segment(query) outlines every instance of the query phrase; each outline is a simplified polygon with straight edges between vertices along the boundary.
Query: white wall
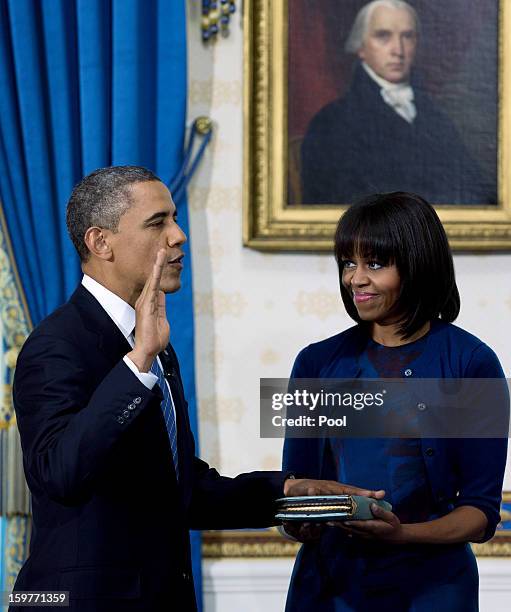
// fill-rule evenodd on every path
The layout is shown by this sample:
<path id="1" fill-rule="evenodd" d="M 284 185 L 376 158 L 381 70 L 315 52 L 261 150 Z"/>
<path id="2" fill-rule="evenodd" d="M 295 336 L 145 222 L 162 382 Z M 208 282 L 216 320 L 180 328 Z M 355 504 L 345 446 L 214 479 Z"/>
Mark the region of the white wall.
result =
<path id="1" fill-rule="evenodd" d="M 197 381 L 200 422 L 201 455 L 228 475 L 254 469 L 279 469 L 282 444 L 280 440 L 259 439 L 259 378 L 264 377 L 284 377 L 288 375 L 297 351 L 308 343 L 327 337 L 349 326 L 352 322 L 345 313 L 338 293 L 336 265 L 328 254 L 266 254 L 242 247 L 243 63 L 243 35 L 239 12 L 233 19 L 230 37 L 205 47 L 200 40 L 200 2 L 189 2 L 189 120 L 201 115 L 209 115 L 216 123 L 216 135 L 190 188 L 191 231 L 195 301 Z M 462 298 L 462 311 L 457 323 L 486 341 L 499 355 L 507 376 L 511 376 L 511 254 L 485 255 L 455 255 L 458 284 Z M 511 490 L 510 473 L 505 484 Z M 264 606 L 266 612 L 279 609 Z"/>

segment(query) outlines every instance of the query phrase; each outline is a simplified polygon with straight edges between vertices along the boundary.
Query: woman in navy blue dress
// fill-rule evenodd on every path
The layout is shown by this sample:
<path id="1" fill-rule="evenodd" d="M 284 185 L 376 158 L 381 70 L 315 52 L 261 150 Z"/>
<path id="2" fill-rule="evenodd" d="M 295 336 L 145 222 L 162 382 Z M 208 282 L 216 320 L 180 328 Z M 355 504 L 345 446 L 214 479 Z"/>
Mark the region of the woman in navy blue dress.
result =
<path id="1" fill-rule="evenodd" d="M 284 469 L 374 490 L 393 505 L 392 513 L 373 507 L 374 520 L 323 526 L 285 526 L 290 533 L 304 542 L 296 561 L 287 601 L 287 612 L 332 612 L 388 610 L 395 612 L 472 612 L 478 610 L 478 570 L 469 542 L 485 542 L 493 536 L 498 523 L 508 438 L 504 432 L 501 438 L 372 438 L 286 439 L 284 447 Z M 504 374 L 495 353 L 478 338 L 452 324 L 460 310 L 460 299 L 455 279 L 453 262 L 445 231 L 433 207 L 416 195 L 400 192 L 371 196 L 352 206 L 339 221 L 335 238 L 335 256 L 338 264 L 341 294 L 347 312 L 357 323 L 353 328 L 302 349 L 295 362 L 291 378 L 477 378 L 504 379 Z"/>

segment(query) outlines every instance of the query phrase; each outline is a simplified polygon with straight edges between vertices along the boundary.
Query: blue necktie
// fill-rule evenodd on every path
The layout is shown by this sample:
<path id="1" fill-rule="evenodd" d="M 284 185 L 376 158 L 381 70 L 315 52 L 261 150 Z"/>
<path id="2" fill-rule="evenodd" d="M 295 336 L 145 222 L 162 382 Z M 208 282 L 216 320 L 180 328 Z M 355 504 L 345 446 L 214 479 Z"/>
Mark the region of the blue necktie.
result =
<path id="1" fill-rule="evenodd" d="M 161 403 L 161 407 L 163 414 L 170 442 L 174 464 L 177 479 L 179 477 L 178 460 L 177 433 L 175 415 L 172 398 L 161 367 L 155 358 L 151 367 L 151 372 L 158 377 L 158 383 L 163 393 L 163 399 Z"/>

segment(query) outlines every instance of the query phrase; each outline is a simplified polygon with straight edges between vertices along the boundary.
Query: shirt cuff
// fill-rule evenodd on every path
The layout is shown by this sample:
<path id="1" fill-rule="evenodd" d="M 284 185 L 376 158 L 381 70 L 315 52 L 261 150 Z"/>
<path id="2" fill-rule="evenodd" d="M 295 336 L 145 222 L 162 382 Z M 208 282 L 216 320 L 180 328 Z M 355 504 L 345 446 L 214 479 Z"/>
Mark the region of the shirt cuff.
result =
<path id="1" fill-rule="evenodd" d="M 151 372 L 144 373 L 139 371 L 139 370 L 132 360 L 126 355 L 123 358 L 123 360 L 133 373 L 146 388 L 152 390 L 158 379 L 156 375 Z"/>

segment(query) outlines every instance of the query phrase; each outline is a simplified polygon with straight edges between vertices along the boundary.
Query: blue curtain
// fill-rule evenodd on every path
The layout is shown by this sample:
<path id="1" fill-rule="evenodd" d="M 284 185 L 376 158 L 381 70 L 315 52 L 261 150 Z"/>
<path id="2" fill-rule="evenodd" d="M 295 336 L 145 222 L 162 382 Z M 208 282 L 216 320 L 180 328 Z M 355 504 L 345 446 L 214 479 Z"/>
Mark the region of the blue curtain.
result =
<path id="1" fill-rule="evenodd" d="M 26 305 L 25 314 L 30 328 L 70 296 L 81 277 L 79 263 L 65 229 L 65 205 L 73 187 L 82 177 L 98 167 L 129 164 L 146 166 L 169 184 L 182 165 L 186 110 L 186 20 L 184 0 L 0 0 L 0 192 L 6 229 L 12 245 L 13 275 L 19 274 L 20 303 Z M 182 290 L 168 299 L 174 345 L 179 355 L 193 423 L 196 427 L 195 405 L 193 322 L 190 246 L 188 241 Z M 186 193 L 177 201 L 180 223 L 188 235 Z M 199 535 L 193 535 L 196 583 L 200 586 Z"/>

